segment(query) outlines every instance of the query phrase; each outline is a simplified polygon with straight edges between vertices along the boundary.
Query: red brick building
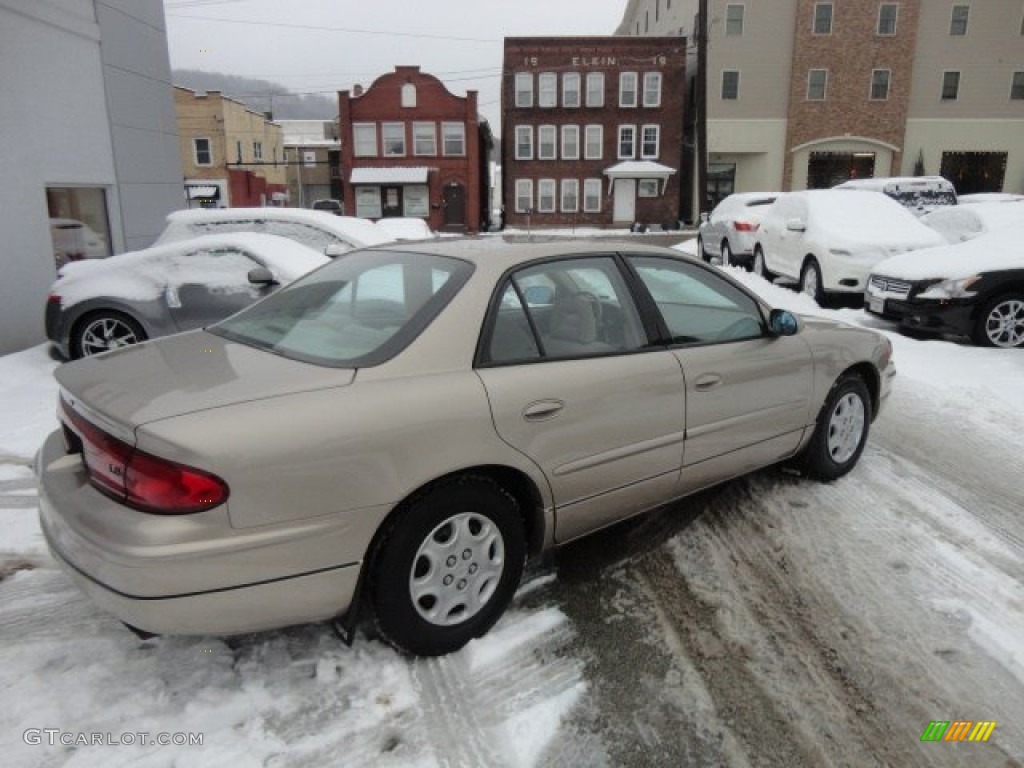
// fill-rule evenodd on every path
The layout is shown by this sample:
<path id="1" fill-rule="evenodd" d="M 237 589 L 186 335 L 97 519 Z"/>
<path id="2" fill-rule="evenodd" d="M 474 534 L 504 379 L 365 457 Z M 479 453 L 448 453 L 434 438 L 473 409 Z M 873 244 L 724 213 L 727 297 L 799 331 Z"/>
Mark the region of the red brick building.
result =
<path id="1" fill-rule="evenodd" d="M 454 96 L 437 77 L 421 72 L 418 66 L 398 66 L 394 72 L 379 77 L 367 90 L 339 91 L 339 131 L 346 211 L 354 215 L 374 219 L 400 216 L 424 218 L 433 230 L 476 233 L 487 217 L 489 179 L 487 157 L 492 141 L 488 124 L 477 115 L 477 92 L 468 90 L 466 97 Z"/>
<path id="2" fill-rule="evenodd" d="M 679 221 L 684 107 L 686 39 L 681 37 L 573 37 L 565 38 L 505 38 L 502 99 L 502 171 L 506 224 L 518 227 L 627 226 L 637 222 L 656 225 L 673 224 Z"/>

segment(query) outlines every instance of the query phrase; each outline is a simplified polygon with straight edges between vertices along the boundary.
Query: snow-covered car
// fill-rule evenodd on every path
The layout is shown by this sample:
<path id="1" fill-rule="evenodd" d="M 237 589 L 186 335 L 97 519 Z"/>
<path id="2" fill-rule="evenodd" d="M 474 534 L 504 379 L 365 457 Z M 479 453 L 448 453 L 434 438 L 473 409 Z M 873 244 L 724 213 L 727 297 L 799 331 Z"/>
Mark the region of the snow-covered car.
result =
<path id="1" fill-rule="evenodd" d="M 1005 226 L 1019 222 L 1024 222 L 1024 198 L 1020 201 L 1006 202 L 985 202 L 945 207 L 933 210 L 920 218 L 923 223 L 940 233 L 947 243 L 953 244 L 969 240 Z"/>
<path id="2" fill-rule="evenodd" d="M 901 205 L 884 195 L 869 191 L 830 189 L 793 192 L 780 195 L 764 216 L 755 236 L 754 272 L 770 279 L 777 275 L 799 281 L 801 289 L 823 306 L 832 295 L 854 295 L 864 293 L 868 273 L 874 265 L 892 255 L 942 244 L 944 240 L 938 233 L 923 224 Z"/>
<path id="3" fill-rule="evenodd" d="M 1024 195 L 1020 194 L 1004 193 L 970 193 L 972 194 L 960 195 L 958 198 L 958 204 L 969 204 L 999 202 L 1007 202 L 1024 201 Z"/>
<path id="4" fill-rule="evenodd" d="M 942 176 L 922 176 L 918 177 L 886 177 L 854 179 L 836 185 L 835 189 L 854 189 L 880 192 L 894 200 L 915 214 L 919 216 L 940 207 L 956 205 L 958 201 L 955 188 L 951 182 Z"/>
<path id="5" fill-rule="evenodd" d="M 106 239 L 83 222 L 75 219 L 61 218 L 50 218 L 51 236 L 55 261 L 58 268 L 70 262 L 86 259 L 95 259 L 107 257 L 110 253 Z"/>
<path id="6" fill-rule="evenodd" d="M 820 480 L 841 477 L 855 466 L 895 374 L 890 340 L 875 331 L 771 308 L 729 275 L 673 250 L 630 243 L 553 242 L 537 243 L 437 239 L 353 252 L 216 325 L 57 367 L 61 428 L 48 438 L 38 457 L 41 528 L 56 559 L 93 600 L 134 628 L 157 634 L 232 634 L 333 618 L 349 634 L 365 610 L 373 614 L 382 636 L 404 652 L 446 654 L 487 631 L 502 614 L 517 588 L 526 558 L 674 499 L 775 462 L 794 461 Z"/>
<path id="7" fill-rule="evenodd" d="M 977 345 L 1024 349 L 1024 242 L 1024 222 L 1017 222 L 964 242 L 897 256 L 877 264 L 870 277 L 865 296 L 865 310 L 900 323 L 902 328 L 914 331 L 969 338 Z"/>
<path id="8" fill-rule="evenodd" d="M 412 217 L 386 217 L 376 221 L 375 226 L 382 231 L 384 236 L 393 241 L 430 239 L 437 235 L 428 225 L 424 219 Z"/>
<path id="9" fill-rule="evenodd" d="M 755 234 L 763 214 L 778 196 L 778 192 L 748 193 L 737 193 L 724 198 L 699 225 L 698 244 L 698 253 L 706 262 L 715 256 L 720 257 L 722 265 L 740 265 L 749 269 L 752 265 Z"/>
<path id="10" fill-rule="evenodd" d="M 73 262 L 61 268 L 48 296 L 45 313 L 46 334 L 62 356 L 71 359 L 86 357 L 156 337 L 201 327 L 222 319 L 330 260 L 325 255 L 285 238 L 266 234 L 232 233 L 202 236 L 98 260 Z"/>
<path id="11" fill-rule="evenodd" d="M 392 240 L 370 220 L 356 217 L 338 216 L 325 211 L 290 208 L 258 207 L 254 208 L 199 209 L 174 212 L 168 215 L 166 227 L 154 244 L 161 245 L 203 235 L 248 232 L 276 235 L 287 238 L 332 257 L 341 255 L 353 249 L 382 244 Z"/>

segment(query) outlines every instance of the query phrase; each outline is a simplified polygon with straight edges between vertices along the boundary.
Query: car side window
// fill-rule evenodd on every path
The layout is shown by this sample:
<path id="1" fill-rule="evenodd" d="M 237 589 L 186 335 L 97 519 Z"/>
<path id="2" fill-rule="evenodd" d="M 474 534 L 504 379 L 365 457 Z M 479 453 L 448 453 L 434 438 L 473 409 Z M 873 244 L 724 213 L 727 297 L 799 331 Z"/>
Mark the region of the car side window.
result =
<path id="1" fill-rule="evenodd" d="M 337 244 L 350 245 L 331 233 L 303 223 L 268 220 L 261 231 L 270 234 L 284 237 L 321 252 L 330 244 Z"/>
<path id="2" fill-rule="evenodd" d="M 228 247 L 200 249 L 188 252 L 185 257 L 174 259 L 170 274 L 172 284 L 200 283 L 208 287 L 212 292 L 234 290 L 240 285 L 248 287 L 248 272 L 262 265 L 242 250 Z"/>
<path id="3" fill-rule="evenodd" d="M 528 267 L 512 275 L 501 288 L 500 299 L 490 331 L 490 336 L 483 345 L 484 361 L 490 363 L 505 363 L 538 359 L 560 359 L 614 354 L 643 348 L 647 341 L 639 315 L 613 257 L 592 257 L 548 262 Z"/>
<path id="4" fill-rule="evenodd" d="M 762 337 L 765 333 L 763 315 L 757 302 L 739 289 L 713 272 L 691 264 L 655 257 L 632 257 L 630 261 L 653 299 L 668 329 L 673 344 L 694 344 L 721 343 Z"/>

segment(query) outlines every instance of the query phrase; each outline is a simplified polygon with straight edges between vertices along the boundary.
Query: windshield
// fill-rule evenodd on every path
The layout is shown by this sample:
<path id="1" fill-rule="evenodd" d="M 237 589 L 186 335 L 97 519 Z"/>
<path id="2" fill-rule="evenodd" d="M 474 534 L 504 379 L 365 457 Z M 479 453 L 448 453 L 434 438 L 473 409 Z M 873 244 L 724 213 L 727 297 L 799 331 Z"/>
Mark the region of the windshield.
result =
<path id="1" fill-rule="evenodd" d="M 312 273 L 254 305 L 208 329 L 217 335 L 294 359 L 334 367 L 363 367 L 378 364 L 396 355 L 425 328 L 465 283 L 472 271 L 472 265 L 461 260 L 425 254 L 384 251 L 365 251 L 351 254 Z"/>

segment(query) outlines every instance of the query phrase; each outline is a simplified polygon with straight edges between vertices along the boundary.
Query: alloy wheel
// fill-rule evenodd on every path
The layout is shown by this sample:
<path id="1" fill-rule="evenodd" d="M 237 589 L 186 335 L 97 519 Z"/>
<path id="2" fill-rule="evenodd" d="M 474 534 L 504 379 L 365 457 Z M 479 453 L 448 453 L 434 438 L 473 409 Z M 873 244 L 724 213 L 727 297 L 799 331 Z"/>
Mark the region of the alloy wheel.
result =
<path id="1" fill-rule="evenodd" d="M 82 330 L 80 345 L 82 356 L 90 356 L 114 349 L 138 343 L 143 340 L 134 328 L 126 322 L 116 317 L 107 316 L 96 319 L 88 323 Z"/>
<path id="2" fill-rule="evenodd" d="M 1008 298 L 993 305 L 986 316 L 984 329 L 988 340 L 995 346 L 1005 348 L 1014 348 L 1024 345 L 1024 300 L 1013 298 Z"/>

